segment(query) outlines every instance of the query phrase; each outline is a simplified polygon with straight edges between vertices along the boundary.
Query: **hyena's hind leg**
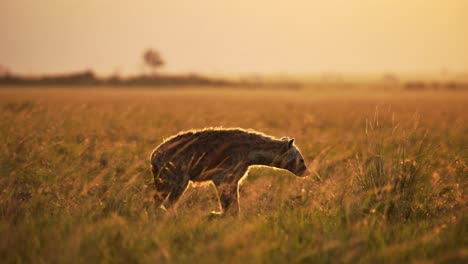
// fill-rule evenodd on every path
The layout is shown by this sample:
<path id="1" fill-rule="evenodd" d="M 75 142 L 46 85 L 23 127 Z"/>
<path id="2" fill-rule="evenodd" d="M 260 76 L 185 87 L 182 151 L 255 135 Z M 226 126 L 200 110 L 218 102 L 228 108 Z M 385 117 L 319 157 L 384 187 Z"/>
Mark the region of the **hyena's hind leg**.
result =
<path id="1" fill-rule="evenodd" d="M 160 207 L 164 209 L 165 209 L 163 203 L 169 195 L 171 191 L 171 187 L 169 183 L 163 179 L 159 178 L 158 177 L 155 181 L 156 192 L 154 196 L 155 205 L 155 209 Z"/>
<path id="2" fill-rule="evenodd" d="M 167 205 L 167 209 L 169 209 L 174 206 L 181 197 L 187 188 L 187 187 L 189 183 L 189 178 L 187 177 L 183 177 L 183 179 L 179 179 L 178 181 L 174 181 L 171 186 L 171 191 L 168 198 Z"/>
<path id="3" fill-rule="evenodd" d="M 174 206 L 186 190 L 189 183 L 189 178 L 185 177 L 181 179 L 172 175 L 168 177 L 164 177 L 164 175 L 159 175 L 161 176 L 155 179 L 156 193 L 154 196 L 155 204 L 156 208 L 160 207 L 164 209 L 169 209 Z M 163 204 L 166 199 L 165 207 Z"/>

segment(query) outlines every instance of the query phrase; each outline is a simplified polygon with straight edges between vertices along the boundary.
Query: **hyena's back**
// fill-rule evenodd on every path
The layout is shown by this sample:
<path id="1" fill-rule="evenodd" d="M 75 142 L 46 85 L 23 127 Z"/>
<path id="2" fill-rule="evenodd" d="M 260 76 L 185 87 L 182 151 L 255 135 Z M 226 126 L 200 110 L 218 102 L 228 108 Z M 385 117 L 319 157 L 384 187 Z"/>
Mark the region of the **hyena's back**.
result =
<path id="1" fill-rule="evenodd" d="M 271 144 L 275 145 L 270 137 L 261 134 L 238 129 L 206 129 L 208 130 L 193 131 L 185 132 L 171 138 L 163 143 L 154 150 L 151 159 L 153 170 L 159 170 L 165 166 L 176 173 L 187 174 L 178 176 L 189 176 L 190 180 L 195 181 L 203 181 L 210 180 L 213 173 L 223 173 L 234 170 L 245 170 L 250 164 L 249 155 L 252 149 L 261 145 Z"/>

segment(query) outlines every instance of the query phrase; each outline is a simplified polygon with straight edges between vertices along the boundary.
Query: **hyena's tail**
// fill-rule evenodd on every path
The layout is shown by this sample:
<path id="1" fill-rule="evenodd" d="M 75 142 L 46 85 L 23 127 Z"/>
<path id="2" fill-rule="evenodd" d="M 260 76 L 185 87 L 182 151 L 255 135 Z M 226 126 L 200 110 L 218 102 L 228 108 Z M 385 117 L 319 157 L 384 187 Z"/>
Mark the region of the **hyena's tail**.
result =
<path id="1" fill-rule="evenodd" d="M 151 171 L 153 175 L 156 184 L 157 176 L 159 176 L 160 169 L 156 161 L 156 151 L 153 151 L 150 157 L 150 163 Z"/>
<path id="2" fill-rule="evenodd" d="M 151 171 L 153 175 L 153 176 L 155 179 L 156 181 L 156 176 L 157 176 L 159 172 L 159 168 L 152 162 L 151 163 Z"/>

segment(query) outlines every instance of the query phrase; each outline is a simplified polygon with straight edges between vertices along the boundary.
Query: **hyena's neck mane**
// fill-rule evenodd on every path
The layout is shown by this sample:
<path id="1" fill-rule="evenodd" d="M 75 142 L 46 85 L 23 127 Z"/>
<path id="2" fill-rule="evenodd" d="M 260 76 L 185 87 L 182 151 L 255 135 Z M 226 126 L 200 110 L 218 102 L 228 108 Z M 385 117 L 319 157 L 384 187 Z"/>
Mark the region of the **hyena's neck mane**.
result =
<path id="1" fill-rule="evenodd" d="M 263 165 L 277 167 L 279 166 L 280 157 L 284 154 L 284 147 L 285 143 L 278 140 L 267 142 L 265 144 L 258 144 L 254 147 L 250 149 L 249 153 L 247 155 L 250 165 Z"/>
<path id="2" fill-rule="evenodd" d="M 234 140 L 236 141 L 245 143 L 248 147 L 244 148 L 242 152 L 244 152 L 245 157 L 247 158 L 250 165 L 262 165 L 273 166 L 277 167 L 279 162 L 278 160 L 285 152 L 287 144 L 287 141 L 269 136 L 265 134 L 259 132 L 253 131 L 248 131 L 240 129 L 232 129 L 234 136 Z M 243 141 L 246 140 L 247 142 Z"/>

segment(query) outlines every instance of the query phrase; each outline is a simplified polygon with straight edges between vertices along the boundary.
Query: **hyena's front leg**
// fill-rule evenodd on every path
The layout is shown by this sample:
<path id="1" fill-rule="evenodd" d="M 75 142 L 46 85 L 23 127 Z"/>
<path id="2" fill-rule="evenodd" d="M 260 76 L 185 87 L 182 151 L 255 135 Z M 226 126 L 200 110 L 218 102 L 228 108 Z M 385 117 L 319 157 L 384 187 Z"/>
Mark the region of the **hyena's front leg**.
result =
<path id="1" fill-rule="evenodd" d="M 235 173 L 230 174 L 226 177 L 218 179 L 212 179 L 217 189 L 220 198 L 220 202 L 222 207 L 223 213 L 229 212 L 231 214 L 235 214 L 240 212 L 239 199 L 239 182 L 247 170 L 243 168 L 239 168 L 233 172 Z"/>
<path id="2" fill-rule="evenodd" d="M 218 185 L 215 184 L 216 187 L 220 198 L 220 201 L 223 213 L 227 213 L 228 211 L 231 215 L 232 214 L 238 213 L 239 209 L 238 188 L 238 183 L 236 182 L 232 182 L 228 183 L 221 183 Z"/>

